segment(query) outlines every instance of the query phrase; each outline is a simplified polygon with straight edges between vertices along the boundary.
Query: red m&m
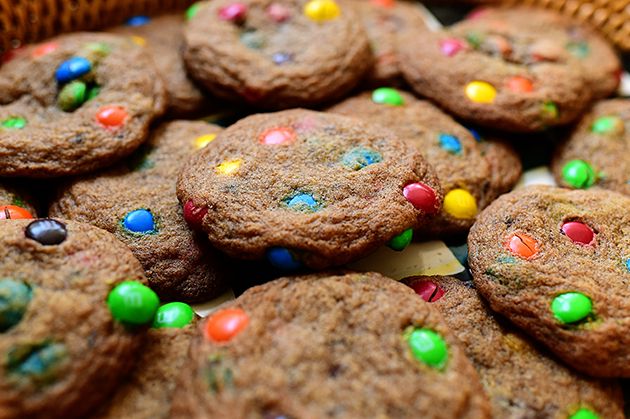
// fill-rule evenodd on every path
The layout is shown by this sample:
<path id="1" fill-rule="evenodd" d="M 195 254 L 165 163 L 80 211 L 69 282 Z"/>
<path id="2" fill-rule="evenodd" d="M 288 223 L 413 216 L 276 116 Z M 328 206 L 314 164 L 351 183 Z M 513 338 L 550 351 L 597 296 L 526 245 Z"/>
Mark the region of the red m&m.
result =
<path id="1" fill-rule="evenodd" d="M 206 337 L 208 339 L 215 342 L 226 342 L 230 340 L 245 329 L 249 322 L 249 318 L 246 312 L 239 308 L 227 308 L 219 311 L 210 316 L 207 320 L 204 328 Z"/>
<path id="2" fill-rule="evenodd" d="M 188 200 L 184 205 L 183 210 L 183 215 L 186 222 L 192 227 L 196 228 L 200 228 L 202 224 L 203 219 L 208 211 L 206 207 L 196 207 L 192 200 Z"/>
<path id="3" fill-rule="evenodd" d="M 117 128 L 123 125 L 126 120 L 128 115 L 124 108 L 120 106 L 111 105 L 107 105 L 100 108 L 96 114 L 96 118 L 99 123 L 106 128 Z"/>
<path id="4" fill-rule="evenodd" d="M 424 301 L 430 302 L 434 302 L 440 299 L 446 292 L 437 284 L 432 281 L 428 280 L 424 280 L 414 279 L 416 280 L 406 281 L 407 285 L 413 289 Z"/>
<path id="5" fill-rule="evenodd" d="M 218 13 L 220 19 L 222 20 L 236 22 L 241 22 L 245 19 L 247 11 L 247 6 L 242 3 L 233 3 L 221 8 Z"/>
<path id="6" fill-rule="evenodd" d="M 563 224 L 561 229 L 563 234 L 564 234 L 568 237 L 575 243 L 586 245 L 592 244 L 595 236 L 595 234 L 591 228 L 587 225 L 583 223 L 579 222 L 567 222 Z"/>
<path id="7" fill-rule="evenodd" d="M 415 183 L 411 183 L 404 187 L 403 192 L 404 197 L 416 208 L 431 214 L 436 213 L 439 209 L 436 195 L 433 189 L 422 183 L 419 182 Z"/>
<path id="8" fill-rule="evenodd" d="M 54 42 L 46 42 L 48 43 L 43 43 L 34 48 L 32 52 L 32 57 L 37 58 L 46 55 L 55 51 L 58 47 L 58 43 Z"/>

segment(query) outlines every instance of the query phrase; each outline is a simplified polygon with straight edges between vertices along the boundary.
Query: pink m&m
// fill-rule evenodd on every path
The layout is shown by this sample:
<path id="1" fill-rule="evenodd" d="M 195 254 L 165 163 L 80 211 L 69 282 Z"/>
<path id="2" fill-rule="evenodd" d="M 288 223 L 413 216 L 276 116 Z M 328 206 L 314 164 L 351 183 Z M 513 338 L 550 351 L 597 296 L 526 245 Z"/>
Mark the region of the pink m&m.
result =
<path id="1" fill-rule="evenodd" d="M 574 242 L 579 244 L 586 245 L 592 244 L 595 236 L 595 234 L 591 228 L 587 225 L 583 223 L 574 221 L 575 222 L 567 222 L 562 225 L 562 232 Z"/>
<path id="2" fill-rule="evenodd" d="M 436 213 L 439 209 L 436 195 L 433 189 L 422 183 L 419 182 L 406 185 L 403 189 L 403 196 L 417 209 L 419 209 L 427 213 L 432 214 Z"/>
<path id="3" fill-rule="evenodd" d="M 285 6 L 279 3 L 272 3 L 267 9 L 267 13 L 270 18 L 274 21 L 280 23 L 286 21 L 290 16 L 290 10 Z"/>
<path id="4" fill-rule="evenodd" d="M 245 4 L 236 2 L 221 8 L 218 13 L 219 18 L 226 21 L 237 22 L 241 22 L 244 20 L 247 13 L 247 7 Z"/>
<path id="5" fill-rule="evenodd" d="M 442 53 L 446 56 L 451 57 L 458 53 L 460 51 L 466 48 L 466 43 L 460 39 L 454 38 L 448 38 L 440 41 L 440 49 Z"/>
<path id="6" fill-rule="evenodd" d="M 282 145 L 289 144 L 294 142 L 296 138 L 296 133 L 292 128 L 286 127 L 280 127 L 276 128 L 273 128 L 266 131 L 261 135 L 259 140 L 262 144 L 269 145 Z"/>

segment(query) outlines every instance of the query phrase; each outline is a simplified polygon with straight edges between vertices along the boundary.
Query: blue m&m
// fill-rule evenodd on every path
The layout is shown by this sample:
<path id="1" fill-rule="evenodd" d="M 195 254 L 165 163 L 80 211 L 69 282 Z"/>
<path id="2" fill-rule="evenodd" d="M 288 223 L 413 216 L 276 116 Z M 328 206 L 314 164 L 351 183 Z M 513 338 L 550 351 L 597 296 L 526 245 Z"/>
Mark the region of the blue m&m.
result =
<path id="1" fill-rule="evenodd" d="M 307 193 L 298 193 L 286 201 L 288 207 L 292 209 L 297 211 L 308 212 L 314 212 L 319 209 L 320 205 L 311 194 Z"/>
<path id="2" fill-rule="evenodd" d="M 92 64 L 88 59 L 81 57 L 73 57 L 60 64 L 55 73 L 55 77 L 58 83 L 63 84 L 76 79 L 90 72 L 92 68 Z"/>
<path id="3" fill-rule="evenodd" d="M 138 209 L 130 212 L 126 214 L 123 220 L 123 226 L 128 230 L 135 233 L 148 234 L 156 232 L 154 216 L 149 210 L 145 209 Z"/>
<path id="4" fill-rule="evenodd" d="M 455 136 L 447 134 L 441 133 L 438 138 L 439 138 L 440 147 L 449 153 L 458 155 L 462 153 L 462 148 L 460 140 Z"/>
<path id="5" fill-rule="evenodd" d="M 630 258 L 629 258 L 625 260 L 625 265 L 628 272 L 630 272 Z"/>
<path id="6" fill-rule="evenodd" d="M 128 26 L 135 27 L 143 26 L 149 23 L 151 19 L 147 16 L 143 15 L 137 15 L 139 16 L 134 16 L 130 18 L 126 21 L 126 25 Z"/>
<path id="7" fill-rule="evenodd" d="M 296 270 L 301 268 L 302 264 L 297 259 L 291 251 L 285 248 L 281 247 L 275 247 L 269 249 L 266 254 L 267 259 L 270 264 L 274 267 L 283 270 Z"/>
<path id="8" fill-rule="evenodd" d="M 369 165 L 383 161 L 381 154 L 376 151 L 361 147 L 355 147 L 344 154 L 342 158 L 342 164 L 346 167 L 353 170 L 359 170 Z"/>

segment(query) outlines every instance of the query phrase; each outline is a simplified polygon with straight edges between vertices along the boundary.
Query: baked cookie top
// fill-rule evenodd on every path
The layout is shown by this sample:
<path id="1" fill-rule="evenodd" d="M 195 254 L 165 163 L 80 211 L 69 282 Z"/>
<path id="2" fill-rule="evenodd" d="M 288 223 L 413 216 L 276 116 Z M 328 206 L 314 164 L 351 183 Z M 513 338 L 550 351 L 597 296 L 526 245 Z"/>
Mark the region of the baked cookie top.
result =
<path id="1" fill-rule="evenodd" d="M 129 154 L 146 139 L 150 122 L 163 111 L 165 101 L 162 83 L 148 55 L 128 38 L 104 33 L 77 33 L 58 37 L 38 45 L 26 47 L 0 68 L 0 176 L 49 177 L 85 173 L 110 164 Z"/>
<path id="2" fill-rule="evenodd" d="M 433 171 L 415 148 L 384 128 L 355 119 L 337 115 L 298 109 L 247 117 L 221 132 L 210 146 L 198 151 L 188 162 L 180 175 L 177 188 L 179 200 L 184 206 L 184 215 L 190 224 L 205 231 L 213 245 L 232 256 L 247 259 L 255 259 L 267 256 L 273 264 L 283 268 L 295 268 L 302 265 L 318 268 L 342 264 L 366 254 L 408 229 L 421 227 L 427 215 L 438 211 L 441 203 L 441 190 Z"/>
<path id="3" fill-rule="evenodd" d="M 477 289 L 489 302 L 492 309 L 505 316 L 542 343 L 577 370 L 596 376 L 629 376 L 628 321 L 630 294 L 627 284 L 630 279 L 630 242 L 628 234 L 630 223 L 630 198 L 617 193 L 603 190 L 573 191 L 557 187 L 530 187 L 501 196 L 480 214 L 468 237 L 469 254 L 468 258 Z"/>
<path id="4" fill-rule="evenodd" d="M 202 322 L 191 348 L 191 360 L 183 371 L 178 392 L 174 398 L 173 413 L 176 417 L 289 418 L 351 418 L 382 417 L 489 418 L 489 409 L 476 373 L 437 310 L 421 300 L 407 287 L 375 273 L 339 275 L 315 275 L 280 279 L 248 290 L 236 300 L 222 307 Z"/>

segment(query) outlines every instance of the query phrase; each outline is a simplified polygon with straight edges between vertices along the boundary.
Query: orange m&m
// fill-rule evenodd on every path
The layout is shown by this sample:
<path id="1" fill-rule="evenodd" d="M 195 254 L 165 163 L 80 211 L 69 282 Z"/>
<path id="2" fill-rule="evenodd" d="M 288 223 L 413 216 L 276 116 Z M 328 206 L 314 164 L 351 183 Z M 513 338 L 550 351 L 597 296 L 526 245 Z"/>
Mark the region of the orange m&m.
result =
<path id="1" fill-rule="evenodd" d="M 34 218 L 31 213 L 27 210 L 18 206 L 12 205 L 6 205 L 4 206 L 0 206 L 0 220 L 9 219 L 32 219 Z"/>
<path id="2" fill-rule="evenodd" d="M 514 76 L 507 81 L 507 86 L 512 92 L 517 93 L 528 93 L 533 91 L 533 85 L 532 81 L 527 78 L 520 76 Z"/>
<path id="3" fill-rule="evenodd" d="M 124 124 L 126 120 L 128 115 L 126 111 L 123 107 L 119 106 L 112 105 L 108 105 L 100 108 L 96 114 L 96 118 L 99 123 L 106 128 L 116 128 Z"/>
<path id="4" fill-rule="evenodd" d="M 226 342 L 232 339 L 244 329 L 245 329 L 249 322 L 249 318 L 246 312 L 239 308 L 231 308 L 218 311 L 208 318 L 205 325 L 205 334 L 207 339 L 216 342 Z"/>
<path id="5" fill-rule="evenodd" d="M 520 257 L 524 259 L 528 259 L 536 256 L 539 252 L 539 246 L 537 240 L 525 233 L 518 233 L 514 233 L 508 238 L 507 245 L 508 249 L 515 255 Z"/>

